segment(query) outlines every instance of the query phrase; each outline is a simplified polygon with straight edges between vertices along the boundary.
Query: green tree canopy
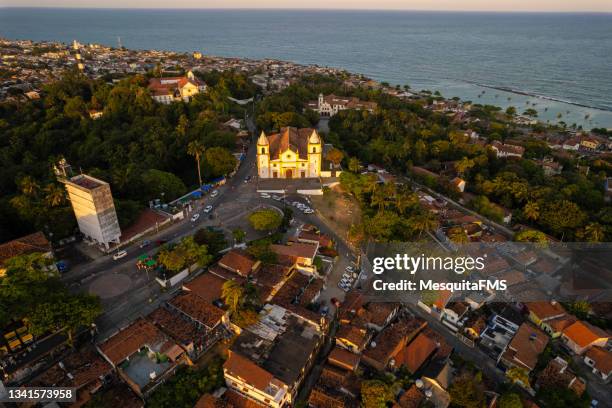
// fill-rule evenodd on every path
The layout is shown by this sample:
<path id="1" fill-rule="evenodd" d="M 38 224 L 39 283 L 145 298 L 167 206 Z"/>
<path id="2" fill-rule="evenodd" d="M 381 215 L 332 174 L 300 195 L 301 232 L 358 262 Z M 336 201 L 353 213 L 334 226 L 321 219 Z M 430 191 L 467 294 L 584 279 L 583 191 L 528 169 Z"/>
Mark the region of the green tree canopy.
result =
<path id="1" fill-rule="evenodd" d="M 254 212 L 249 215 L 248 219 L 252 227 L 257 230 L 262 231 L 269 231 L 277 229 L 281 225 L 282 221 L 282 217 L 277 211 L 270 209 L 263 209 Z"/>

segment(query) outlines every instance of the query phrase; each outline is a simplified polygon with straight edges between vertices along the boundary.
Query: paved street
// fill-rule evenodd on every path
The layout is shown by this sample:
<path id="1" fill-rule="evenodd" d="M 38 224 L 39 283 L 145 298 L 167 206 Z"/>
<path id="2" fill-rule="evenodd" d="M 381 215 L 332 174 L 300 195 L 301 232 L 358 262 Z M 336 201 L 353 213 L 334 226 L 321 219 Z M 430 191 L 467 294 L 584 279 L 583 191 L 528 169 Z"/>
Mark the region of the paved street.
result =
<path id="1" fill-rule="evenodd" d="M 88 263 L 76 266 L 61 278 L 72 290 L 88 292 L 100 296 L 105 312 L 97 321 L 100 338 L 104 338 L 128 324 L 136 318 L 148 313 L 173 296 L 179 288 L 174 288 L 169 291 L 162 290 L 152 275 L 136 268 L 136 258 L 144 253 L 152 253 L 155 249 L 151 247 L 139 249 L 139 241 L 125 248 L 129 255 L 116 261 L 112 259 L 112 255 L 105 255 Z M 228 180 L 226 184 L 217 188 L 219 194 L 216 198 L 205 197 L 197 203 L 194 211 L 198 211 L 206 205 L 213 205 L 214 218 L 210 220 L 203 216 L 196 222 L 191 222 L 187 216 L 185 220 L 176 222 L 158 233 L 145 237 L 151 241 L 166 240 L 170 242 L 179 240 L 183 237 L 194 233 L 196 229 L 208 226 L 214 226 L 223 229 L 231 243 L 231 229 L 238 227 L 245 229 L 249 234 L 249 239 L 256 238 L 257 231 L 250 230 L 245 217 L 257 207 L 275 207 L 282 210 L 284 203 L 261 198 L 256 190 L 255 149 L 251 148 L 235 176 Z M 294 225 L 302 225 L 306 223 L 315 225 L 325 234 L 329 235 L 337 244 L 340 257 L 329 275 L 326 289 L 321 298 L 322 303 L 328 303 L 332 297 L 344 299 L 344 292 L 336 286 L 346 267 L 356 259 L 347 246 L 338 236 L 314 215 L 307 215 L 291 206 L 294 211 Z M 306 203 L 309 199 L 298 195 L 286 196 L 287 201 L 300 201 Z M 247 183 L 243 182 L 248 175 L 252 179 Z"/>

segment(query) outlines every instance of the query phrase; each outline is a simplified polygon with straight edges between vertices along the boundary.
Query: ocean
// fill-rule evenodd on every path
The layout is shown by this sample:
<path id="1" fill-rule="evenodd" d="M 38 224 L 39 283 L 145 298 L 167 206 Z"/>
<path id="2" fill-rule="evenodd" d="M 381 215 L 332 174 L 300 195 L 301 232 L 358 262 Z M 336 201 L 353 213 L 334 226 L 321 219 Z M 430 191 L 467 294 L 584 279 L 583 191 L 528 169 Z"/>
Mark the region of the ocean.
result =
<path id="1" fill-rule="evenodd" d="M 191 52 L 197 50 L 211 55 L 257 58 L 271 58 L 343 68 L 394 84 L 408 84 L 414 89 L 438 90 L 446 97 L 457 96 L 474 102 L 517 107 L 520 112 L 528 106 L 539 110 L 540 120 L 553 122 L 561 120 L 587 127 L 612 127 L 612 14 L 492 13 L 290 10 L 210 10 L 74 9 L 0 8 L 0 37 L 12 39 L 57 40 L 69 43 L 75 39 L 83 43 L 99 43 L 116 46 L 120 37 L 123 46 L 135 49 L 162 49 Z"/>

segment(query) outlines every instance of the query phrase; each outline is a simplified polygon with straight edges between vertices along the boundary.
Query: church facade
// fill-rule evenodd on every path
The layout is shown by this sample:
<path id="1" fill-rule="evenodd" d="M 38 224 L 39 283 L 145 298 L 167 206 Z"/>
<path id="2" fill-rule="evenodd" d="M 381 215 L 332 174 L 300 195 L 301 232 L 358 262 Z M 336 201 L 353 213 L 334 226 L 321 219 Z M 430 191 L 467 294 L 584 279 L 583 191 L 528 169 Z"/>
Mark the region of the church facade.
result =
<path id="1" fill-rule="evenodd" d="M 315 129 L 307 128 L 284 127 L 279 133 L 267 135 L 262 131 L 257 142 L 257 158 L 258 174 L 260 178 L 282 178 L 286 179 L 301 178 L 315 178 L 321 176 L 322 153 L 323 141 Z"/>

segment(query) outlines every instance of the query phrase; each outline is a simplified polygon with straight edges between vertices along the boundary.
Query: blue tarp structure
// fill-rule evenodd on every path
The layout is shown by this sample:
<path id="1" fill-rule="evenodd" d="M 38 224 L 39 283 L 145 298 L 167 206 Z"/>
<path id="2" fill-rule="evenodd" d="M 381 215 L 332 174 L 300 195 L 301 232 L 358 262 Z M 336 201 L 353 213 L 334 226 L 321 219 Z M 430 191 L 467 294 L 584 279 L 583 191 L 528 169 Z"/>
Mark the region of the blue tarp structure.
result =
<path id="1" fill-rule="evenodd" d="M 214 186 L 209 184 L 204 184 L 206 185 L 202 185 L 201 188 L 202 191 L 207 192 L 211 190 Z"/>
<path id="2" fill-rule="evenodd" d="M 192 191 L 191 197 L 194 199 L 198 199 L 202 197 L 202 192 L 200 191 L 194 191 L 193 193 Z"/>

